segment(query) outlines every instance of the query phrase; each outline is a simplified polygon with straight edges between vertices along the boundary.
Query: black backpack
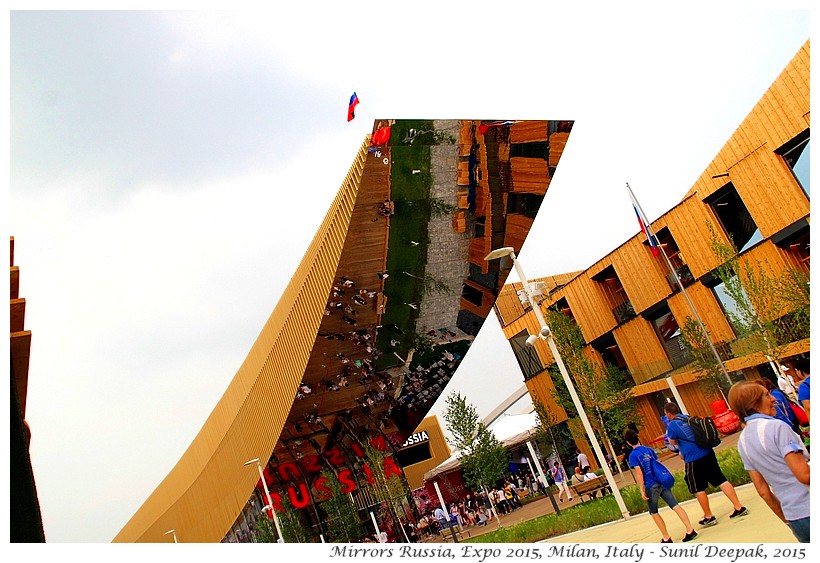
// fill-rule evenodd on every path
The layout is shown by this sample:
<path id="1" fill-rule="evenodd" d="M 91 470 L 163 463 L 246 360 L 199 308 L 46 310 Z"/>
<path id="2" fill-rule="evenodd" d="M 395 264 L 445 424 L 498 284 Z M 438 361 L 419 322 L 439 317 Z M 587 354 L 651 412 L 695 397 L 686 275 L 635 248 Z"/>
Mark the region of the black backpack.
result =
<path id="1" fill-rule="evenodd" d="M 692 430 L 694 437 L 694 442 L 701 447 L 710 449 L 715 447 L 720 444 L 721 440 L 719 432 L 713 420 L 709 417 L 690 416 L 686 422 Z"/>

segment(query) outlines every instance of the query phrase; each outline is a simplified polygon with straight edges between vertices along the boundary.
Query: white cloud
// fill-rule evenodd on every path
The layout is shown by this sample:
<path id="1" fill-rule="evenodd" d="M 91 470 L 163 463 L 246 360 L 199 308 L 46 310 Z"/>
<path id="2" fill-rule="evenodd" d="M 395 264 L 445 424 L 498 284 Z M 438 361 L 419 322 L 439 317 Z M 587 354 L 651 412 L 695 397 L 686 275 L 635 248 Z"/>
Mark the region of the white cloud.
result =
<path id="1" fill-rule="evenodd" d="M 91 14 L 29 13 L 12 17 L 12 85 L 26 86 L 12 101 L 12 174 L 10 222 L 27 310 L 26 326 L 33 334 L 27 417 L 33 431 L 32 456 L 48 539 L 57 542 L 108 542 L 178 460 L 240 364 L 298 264 L 375 118 L 576 119 L 572 137 L 520 259 L 530 277 L 583 268 L 637 232 L 623 184 L 630 182 L 651 220 L 675 204 L 809 34 L 804 14 L 648 11 L 642 19 L 629 12 L 506 8 L 458 10 L 440 2 L 398 8 L 382 5 L 287 6 L 281 10 L 232 14 L 143 12 L 112 27 Z M 491 319 L 451 385 L 468 391 L 483 415 L 522 382 L 510 350 Z M 362 100 L 354 122 L 345 123 L 347 99 L 354 88 Z M 508 380 L 487 384 L 487 374 L 509 373 Z M 78 39 L 61 49 L 63 33 Z M 109 32 L 123 28 L 119 42 Z"/>

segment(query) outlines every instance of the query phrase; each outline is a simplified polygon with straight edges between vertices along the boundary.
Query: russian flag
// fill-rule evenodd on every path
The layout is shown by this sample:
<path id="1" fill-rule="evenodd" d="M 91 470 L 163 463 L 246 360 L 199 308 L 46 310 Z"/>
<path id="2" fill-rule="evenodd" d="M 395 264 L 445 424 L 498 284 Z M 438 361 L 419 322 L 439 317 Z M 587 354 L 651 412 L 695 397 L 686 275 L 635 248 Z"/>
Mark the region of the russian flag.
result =
<path id="1" fill-rule="evenodd" d="M 627 183 L 627 188 L 629 192 L 633 208 L 635 212 L 641 229 L 647 237 L 647 240 L 652 252 L 653 256 L 658 256 L 659 250 L 657 240 L 636 199 L 629 185 Z"/>
<path id="2" fill-rule="evenodd" d="M 359 100 L 355 91 L 350 98 L 348 110 L 348 114 L 347 119 L 348 122 L 352 121 L 355 117 L 355 107 L 359 104 Z"/>

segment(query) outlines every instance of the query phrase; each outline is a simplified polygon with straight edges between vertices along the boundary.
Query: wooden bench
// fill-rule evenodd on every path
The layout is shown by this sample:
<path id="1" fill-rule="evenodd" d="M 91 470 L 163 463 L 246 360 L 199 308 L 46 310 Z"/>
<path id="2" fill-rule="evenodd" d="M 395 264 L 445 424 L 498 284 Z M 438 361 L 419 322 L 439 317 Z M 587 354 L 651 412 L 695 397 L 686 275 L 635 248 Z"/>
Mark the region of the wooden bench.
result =
<path id="1" fill-rule="evenodd" d="M 453 534 L 455 534 L 455 537 L 461 542 L 464 538 L 466 532 L 466 537 L 470 538 L 471 536 L 469 531 L 463 531 L 459 530 L 458 526 L 454 525 L 452 528 L 446 527 L 441 530 L 440 535 L 445 542 L 450 541 L 454 541 Z"/>
<path id="2" fill-rule="evenodd" d="M 594 479 L 588 480 L 578 484 L 570 485 L 571 489 L 573 492 L 573 496 L 577 496 L 581 502 L 585 502 L 584 495 L 589 495 L 590 501 L 593 497 L 592 494 L 597 494 L 598 491 L 601 491 L 603 496 L 605 491 L 609 490 L 609 485 L 605 476 L 601 475 Z"/>

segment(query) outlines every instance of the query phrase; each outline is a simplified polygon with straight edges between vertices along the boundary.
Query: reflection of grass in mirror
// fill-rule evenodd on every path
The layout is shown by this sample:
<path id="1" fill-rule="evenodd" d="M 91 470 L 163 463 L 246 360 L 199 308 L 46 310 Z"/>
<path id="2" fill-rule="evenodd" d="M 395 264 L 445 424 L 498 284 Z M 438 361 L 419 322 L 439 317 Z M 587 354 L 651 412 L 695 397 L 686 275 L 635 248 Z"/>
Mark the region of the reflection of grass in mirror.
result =
<path id="1" fill-rule="evenodd" d="M 394 351 L 404 358 L 412 344 L 418 310 L 406 305 L 411 303 L 417 305 L 422 297 L 424 284 L 423 280 L 428 244 L 427 228 L 430 217 L 430 207 L 428 203 L 430 186 L 430 146 L 419 145 L 397 146 L 392 146 L 391 198 L 394 203 L 395 213 L 390 219 L 387 267 L 390 276 L 385 282 L 385 294 L 388 299 L 386 311 L 382 318 L 376 347 L 386 353 L 376 364 L 381 369 L 397 364 L 399 360 L 390 352 Z M 410 127 L 418 130 L 432 128 L 432 121 L 400 121 L 392 127 L 391 139 L 404 139 Z M 389 342 L 395 339 L 401 343 L 393 348 Z M 401 273 L 409 272 L 420 279 Z M 398 327 L 401 333 L 394 330 L 393 326 Z M 416 175 L 412 170 L 421 170 Z"/>

